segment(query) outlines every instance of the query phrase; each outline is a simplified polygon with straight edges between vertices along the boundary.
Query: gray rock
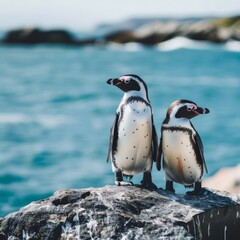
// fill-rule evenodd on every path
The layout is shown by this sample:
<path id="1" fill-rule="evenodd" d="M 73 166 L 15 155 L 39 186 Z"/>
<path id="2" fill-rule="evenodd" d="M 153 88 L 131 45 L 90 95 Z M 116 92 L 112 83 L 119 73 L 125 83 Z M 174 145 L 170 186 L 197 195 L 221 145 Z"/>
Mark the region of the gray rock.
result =
<path id="1" fill-rule="evenodd" d="M 180 25 L 178 22 L 174 21 L 165 22 L 161 22 L 157 21 L 159 22 L 153 22 L 142 26 L 137 29 L 136 29 L 135 33 L 137 40 L 137 42 L 148 45 L 154 45 L 165 41 L 175 37 L 180 34 L 178 30 Z"/>
<path id="2" fill-rule="evenodd" d="M 235 17 L 233 24 L 228 23 L 233 21 L 232 18 L 216 18 L 192 19 L 167 19 L 158 19 L 151 21 L 146 20 L 146 24 L 141 20 L 141 25 L 136 28 L 128 29 L 127 31 L 119 30 L 109 34 L 105 37 L 106 42 L 110 41 L 118 43 L 123 43 L 134 42 L 141 43 L 147 45 L 155 45 L 178 36 L 184 37 L 195 40 L 204 41 L 208 41 L 216 43 L 222 43 L 226 42 L 230 40 L 240 40 L 240 22 L 239 17 Z"/>
<path id="3" fill-rule="evenodd" d="M 135 35 L 133 31 L 129 30 L 121 30 L 119 31 L 115 31 L 106 35 L 104 38 L 105 41 L 107 42 L 122 43 L 120 44 L 131 42 L 135 42 L 137 41 L 137 37 Z"/>
<path id="4" fill-rule="evenodd" d="M 44 30 L 37 28 L 25 28 L 8 31 L 4 38 L 0 42 L 6 44 L 65 44 L 78 46 L 89 45 L 101 45 L 110 42 L 123 44 L 131 42 L 140 43 L 146 45 L 156 45 L 172 38 L 179 36 L 197 40 L 209 41 L 217 43 L 223 43 L 232 40 L 240 40 L 240 19 L 239 15 L 234 17 L 226 18 L 215 18 L 171 19 L 167 18 L 155 19 L 136 19 L 108 27 L 108 31 L 102 33 L 101 37 L 97 36 L 91 37 L 92 38 L 76 39 L 69 31 L 62 29 Z"/>
<path id="5" fill-rule="evenodd" d="M 176 195 L 162 190 L 155 191 L 151 191 L 134 186 L 125 187 L 111 186 L 106 186 L 102 188 L 91 188 L 75 190 L 62 190 L 58 191 L 52 196 L 46 199 L 34 202 L 19 210 L 18 212 L 10 214 L 0 220 L 0 239 L 44 239 L 128 239 L 228 239 L 232 240 L 239 239 L 240 233 L 240 196 L 221 192 L 205 190 L 201 196 Z"/>
<path id="6" fill-rule="evenodd" d="M 240 41 L 240 29 L 235 29 L 233 30 L 232 39 L 235 40 Z"/>
<path id="7" fill-rule="evenodd" d="M 197 22 L 187 25 L 183 25 L 182 28 L 181 35 L 188 38 L 195 40 L 205 41 L 209 41 L 217 43 L 220 43 L 225 42 L 231 38 L 232 34 L 232 29 L 228 28 L 218 27 L 214 25 L 211 21 L 206 20 L 202 20 L 202 21 Z"/>
<path id="8" fill-rule="evenodd" d="M 22 29 L 18 29 L 9 31 L 6 35 L 2 42 L 4 43 L 11 44 L 29 44 L 48 43 L 53 44 L 57 43 L 66 44 L 71 44 L 74 42 L 72 37 L 70 33 L 68 31 L 59 29 L 52 30 L 46 31 L 36 28 L 24 28 Z"/>

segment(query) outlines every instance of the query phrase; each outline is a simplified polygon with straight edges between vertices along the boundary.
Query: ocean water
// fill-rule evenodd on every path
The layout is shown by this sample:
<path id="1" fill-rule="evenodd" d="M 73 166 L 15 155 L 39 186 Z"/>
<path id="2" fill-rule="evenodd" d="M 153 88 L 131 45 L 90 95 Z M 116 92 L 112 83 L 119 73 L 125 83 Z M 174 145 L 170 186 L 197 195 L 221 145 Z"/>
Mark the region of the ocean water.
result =
<path id="1" fill-rule="evenodd" d="M 111 164 L 106 162 L 110 129 L 115 115 L 115 111 L 122 97 L 123 93 L 118 89 L 105 83 L 107 79 L 129 73 L 139 74 L 146 82 L 148 86 L 150 99 L 153 107 L 154 119 L 158 134 L 169 104 L 174 100 L 184 98 L 194 101 L 201 106 L 209 108 L 211 112 L 207 115 L 196 117 L 192 122 L 203 140 L 206 160 L 209 172 L 204 178 L 212 175 L 221 168 L 238 164 L 240 159 L 240 44 L 235 42 L 219 45 L 193 41 L 181 38 L 177 38 L 161 44 L 156 47 L 146 47 L 136 44 L 77 47 L 39 45 L 35 46 L 0 46 L 0 216 L 3 216 L 24 206 L 32 201 L 41 199 L 52 195 L 56 190 L 70 188 L 97 187 L 114 184 L 114 176 L 111 170 Z M 163 172 L 157 172 L 154 165 L 153 170 L 153 181 L 160 187 L 164 187 L 164 181 Z M 142 178 L 141 174 L 133 178 L 133 182 L 139 183 Z M 178 184 L 175 189 L 180 192 L 186 192 Z"/>

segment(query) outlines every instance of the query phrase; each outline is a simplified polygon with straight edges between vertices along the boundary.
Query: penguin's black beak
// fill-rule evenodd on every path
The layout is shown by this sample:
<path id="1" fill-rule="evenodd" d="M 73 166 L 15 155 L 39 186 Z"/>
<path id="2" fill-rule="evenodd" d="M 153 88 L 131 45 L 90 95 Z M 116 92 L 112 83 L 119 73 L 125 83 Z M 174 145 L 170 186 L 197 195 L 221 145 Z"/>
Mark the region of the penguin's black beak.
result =
<path id="1" fill-rule="evenodd" d="M 197 107 L 198 108 L 192 111 L 198 115 L 201 114 L 207 114 L 211 111 L 207 108 Z"/>
<path id="2" fill-rule="evenodd" d="M 115 85 L 116 86 L 123 83 L 122 82 L 120 79 L 116 78 L 112 78 L 112 79 L 107 80 L 107 84 L 111 85 Z"/>

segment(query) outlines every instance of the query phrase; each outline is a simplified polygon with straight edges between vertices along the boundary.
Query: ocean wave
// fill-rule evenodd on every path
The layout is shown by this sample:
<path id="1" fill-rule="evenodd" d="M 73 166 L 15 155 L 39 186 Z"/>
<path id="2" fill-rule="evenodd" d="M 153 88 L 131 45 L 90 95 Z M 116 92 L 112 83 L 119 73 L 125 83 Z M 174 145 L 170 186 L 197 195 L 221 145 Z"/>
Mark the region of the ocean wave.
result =
<path id="1" fill-rule="evenodd" d="M 111 42 L 113 43 L 108 43 L 107 46 L 108 47 L 113 50 L 121 50 L 121 51 L 123 50 L 129 52 L 134 52 L 143 50 L 145 48 L 144 45 L 143 45 L 139 43 L 131 42 L 123 44 L 115 43 Z"/>
<path id="2" fill-rule="evenodd" d="M 236 52 L 240 52 L 240 42 L 238 41 L 232 40 L 225 43 L 215 43 L 207 41 L 192 40 L 188 38 L 184 37 L 176 37 L 156 45 L 156 48 L 161 51 L 175 51 L 180 49 L 201 50 L 218 50 Z M 140 43 L 137 43 L 131 42 L 129 43 L 121 44 L 115 43 L 111 43 L 107 44 L 107 47 L 113 50 L 116 50 L 132 52 L 140 51 L 144 49 L 147 49 L 148 47 Z"/>
<path id="3" fill-rule="evenodd" d="M 207 41 L 192 40 L 184 37 L 177 37 L 161 43 L 157 45 L 157 49 L 161 51 L 174 51 L 180 49 L 202 50 L 218 50 L 236 52 L 240 52 L 240 42 L 238 41 L 232 40 L 225 43 L 220 44 Z"/>
<path id="4" fill-rule="evenodd" d="M 27 115 L 19 113 L 18 114 L 16 113 L 8 113 L 4 114 L 1 114 L 0 117 L 0 124 L 11 124 L 28 123 L 29 121 L 29 117 Z"/>
<path id="5" fill-rule="evenodd" d="M 63 124 L 69 120 L 64 116 L 60 116 L 42 115 L 38 115 L 34 117 L 32 117 L 28 115 L 20 113 L 7 113 L 3 114 L 0 114 L 0 125 L 15 124 L 27 124 L 36 123 L 48 128 L 53 128 Z"/>
<path id="6" fill-rule="evenodd" d="M 225 49 L 229 51 L 240 52 L 240 42 L 238 41 L 231 40 L 233 41 L 228 41 L 225 45 Z"/>
<path id="7" fill-rule="evenodd" d="M 157 48 L 162 51 L 172 51 L 180 49 L 190 49 L 203 50 L 212 48 L 216 46 L 214 43 L 209 43 L 211 42 L 193 40 L 183 37 L 177 37 L 161 43 L 157 45 Z"/>
<path id="8" fill-rule="evenodd" d="M 125 50 L 128 51 L 132 52 L 142 50 L 143 49 L 143 45 L 139 43 L 129 42 L 131 43 L 126 43 L 124 47 Z"/>

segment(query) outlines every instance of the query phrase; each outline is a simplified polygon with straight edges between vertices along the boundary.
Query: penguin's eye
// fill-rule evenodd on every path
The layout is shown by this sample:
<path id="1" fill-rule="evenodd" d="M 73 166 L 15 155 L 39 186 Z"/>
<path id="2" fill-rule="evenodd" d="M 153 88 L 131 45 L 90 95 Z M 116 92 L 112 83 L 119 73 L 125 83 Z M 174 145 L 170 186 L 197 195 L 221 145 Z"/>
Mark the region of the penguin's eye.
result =
<path id="1" fill-rule="evenodd" d="M 192 105 L 194 104 L 187 106 L 187 111 L 193 111 L 197 109 L 196 105 Z"/>
<path id="2" fill-rule="evenodd" d="M 130 80 L 128 79 L 126 80 L 125 81 L 126 84 L 130 83 Z"/>

